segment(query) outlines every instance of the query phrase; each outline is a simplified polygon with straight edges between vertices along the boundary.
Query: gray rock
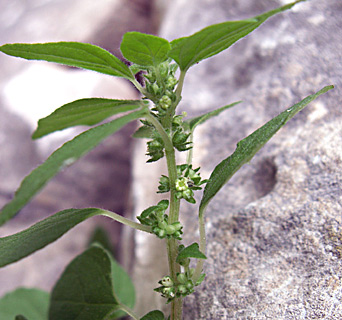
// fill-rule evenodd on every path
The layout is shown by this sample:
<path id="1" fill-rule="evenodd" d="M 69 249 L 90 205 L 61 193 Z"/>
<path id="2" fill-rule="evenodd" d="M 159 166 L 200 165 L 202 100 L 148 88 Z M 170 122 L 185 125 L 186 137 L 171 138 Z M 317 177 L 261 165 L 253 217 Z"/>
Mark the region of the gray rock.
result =
<path id="1" fill-rule="evenodd" d="M 335 84 L 336 88 L 318 99 L 288 123 L 259 153 L 248 165 L 244 166 L 220 192 L 209 206 L 206 213 L 208 259 L 205 264 L 206 280 L 195 294 L 185 298 L 184 319 L 335 319 L 342 319 L 342 254 L 342 189 L 342 122 L 340 89 L 342 72 L 341 61 L 342 44 L 341 27 L 342 3 L 338 0 L 316 1 L 301 3 L 291 10 L 272 18 L 245 39 L 240 41 L 227 51 L 207 60 L 192 68 L 186 77 L 183 95 L 183 106 L 190 115 L 197 115 L 238 100 L 245 102 L 202 125 L 195 137 L 194 163 L 201 167 L 202 176 L 207 177 L 217 164 L 234 151 L 236 143 L 286 108 L 326 85 Z M 284 1 L 256 1 L 248 0 L 211 2 L 204 0 L 192 1 L 176 0 L 170 8 L 160 34 L 170 40 L 190 34 L 210 24 L 251 17 L 284 3 Z M 192 206 L 182 204 L 182 215 L 185 226 L 185 244 L 197 241 L 197 218 Z"/>

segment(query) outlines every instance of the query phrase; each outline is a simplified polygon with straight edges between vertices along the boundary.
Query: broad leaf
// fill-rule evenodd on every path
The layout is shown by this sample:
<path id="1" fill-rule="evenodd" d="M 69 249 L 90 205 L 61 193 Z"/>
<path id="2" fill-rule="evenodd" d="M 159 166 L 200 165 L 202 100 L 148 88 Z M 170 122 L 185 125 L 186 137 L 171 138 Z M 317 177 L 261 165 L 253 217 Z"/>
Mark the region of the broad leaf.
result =
<path id="1" fill-rule="evenodd" d="M 166 40 L 162 38 L 155 36 L 147 34 L 136 32 L 128 32 L 124 34 L 122 42 L 120 48 L 122 53 L 125 58 L 132 62 L 142 66 L 156 66 L 168 58 L 168 53 L 170 49 L 170 43 Z"/>
<path id="2" fill-rule="evenodd" d="M 180 67 L 181 70 L 186 71 L 193 65 L 200 61 L 215 55 L 230 47 L 233 44 L 240 39 L 244 37 L 258 27 L 270 17 L 276 14 L 291 8 L 297 3 L 306 0 L 300 0 L 289 4 L 257 16 L 255 18 L 238 21 L 230 21 L 209 26 L 190 36 L 173 40 L 171 43 L 172 48 L 169 53 L 169 57 L 173 58 Z"/>
<path id="3" fill-rule="evenodd" d="M 141 320 L 165 320 L 164 315 L 161 311 L 157 310 L 155 310 L 150 312 L 140 319 Z"/>
<path id="4" fill-rule="evenodd" d="M 49 293 L 38 289 L 19 288 L 12 292 L 8 293 L 0 299 L 0 319 L 5 320 L 9 320 L 20 319 L 20 315 L 22 316 L 21 319 L 36 320 L 48 320 Z"/>
<path id="5" fill-rule="evenodd" d="M 189 258 L 203 259 L 207 259 L 207 258 L 199 249 L 199 245 L 196 243 L 194 243 L 189 246 L 182 249 L 179 253 L 176 260 L 178 262 L 184 259 Z"/>
<path id="6" fill-rule="evenodd" d="M 129 308 L 133 310 L 135 303 L 135 288 L 133 283 L 131 279 L 124 269 L 117 263 L 110 254 L 111 262 L 111 268 L 112 278 L 114 290 L 114 294 L 120 302 Z M 125 311 L 117 311 L 112 314 L 110 319 L 119 318 L 125 315 Z"/>
<path id="7" fill-rule="evenodd" d="M 223 107 L 207 113 L 200 116 L 195 117 L 190 119 L 186 121 L 188 123 L 190 131 L 193 132 L 196 126 L 203 123 L 213 117 L 218 115 L 222 112 L 242 102 L 243 101 L 239 101 Z"/>
<path id="8" fill-rule="evenodd" d="M 53 132 L 74 126 L 85 125 L 92 126 L 116 114 L 137 109 L 142 106 L 143 102 L 139 100 L 120 100 L 97 98 L 92 98 L 88 99 L 83 99 L 74 101 L 63 106 L 57 109 L 50 115 L 38 121 L 38 127 L 31 138 L 36 139 Z"/>
<path id="9" fill-rule="evenodd" d="M 93 128 L 79 135 L 72 140 L 66 143 L 52 154 L 45 162 L 34 170 L 23 180 L 12 201 L 5 205 L 0 213 L 0 225 L 2 225 L 16 214 L 46 183 L 65 167 L 70 165 L 98 145 L 103 140 L 117 131 L 126 124 L 144 115 L 144 111 L 136 111 L 134 112 L 105 124 Z"/>
<path id="10" fill-rule="evenodd" d="M 63 319 L 74 320 L 78 319 L 87 320 L 102 320 L 108 315 L 114 312 L 120 308 L 120 303 L 116 298 L 113 293 L 111 262 L 110 257 L 106 251 L 98 246 L 93 246 L 87 250 L 73 260 L 67 267 L 53 289 L 51 296 L 49 315 L 49 320 L 59 320 Z"/>
<path id="11" fill-rule="evenodd" d="M 298 103 L 289 108 L 271 120 L 244 139 L 239 142 L 235 151 L 232 155 L 225 159 L 215 167 L 204 190 L 202 200 L 200 206 L 200 214 L 203 214 L 205 208 L 209 202 L 223 186 L 240 168 L 244 164 L 249 162 L 253 157 L 266 143 L 281 127 L 297 113 L 300 111 L 312 101 L 322 94 L 333 88 L 333 86 L 327 86 L 316 93 L 307 97 Z"/>
<path id="12" fill-rule="evenodd" d="M 53 43 L 23 44 L 22 43 L 12 44 L 7 44 L 0 47 L 0 51 L 8 55 L 19 57 L 30 60 L 42 60 L 95 71 L 105 74 L 121 77 L 131 80 L 134 80 L 134 76 L 126 65 L 116 57 L 107 51 L 99 47 L 90 44 L 75 42 L 55 42 Z"/>

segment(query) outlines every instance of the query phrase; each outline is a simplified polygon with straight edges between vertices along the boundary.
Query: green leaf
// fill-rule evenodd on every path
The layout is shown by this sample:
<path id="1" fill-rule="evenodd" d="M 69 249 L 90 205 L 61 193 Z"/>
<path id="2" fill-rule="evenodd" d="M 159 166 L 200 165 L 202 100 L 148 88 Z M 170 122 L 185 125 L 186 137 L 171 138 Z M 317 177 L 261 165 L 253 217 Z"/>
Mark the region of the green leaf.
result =
<path id="1" fill-rule="evenodd" d="M 75 42 L 55 42 L 53 43 L 23 44 L 21 43 L 11 44 L 7 44 L 0 47 L 0 51 L 8 55 L 19 57 L 30 60 L 42 60 L 95 71 L 105 74 L 121 77 L 131 80 L 135 79 L 129 68 L 121 61 L 116 57 L 107 51 L 99 47 L 90 44 Z"/>
<path id="2" fill-rule="evenodd" d="M 153 310 L 155 311 L 152 311 L 147 314 L 140 319 L 141 320 L 165 320 L 164 315 L 161 311 L 157 310 Z"/>
<path id="3" fill-rule="evenodd" d="M 85 220 L 96 215 L 105 215 L 106 211 L 95 208 L 89 208 L 85 209 L 69 209 L 61 211 L 51 216 L 20 232 L 0 239 L 0 267 L 2 267 L 17 261 L 27 256 L 53 242 L 59 238 L 73 227 Z"/>
<path id="4" fill-rule="evenodd" d="M 69 166 L 96 146 L 103 140 L 117 131 L 126 124 L 143 116 L 145 111 L 136 111 L 127 115 L 91 129 L 79 135 L 72 140 L 66 143 L 52 154 L 45 162 L 34 170 L 23 180 L 12 201 L 5 205 L 0 213 L 0 225 L 3 224 L 14 216 L 44 185 L 60 171 L 67 166 Z"/>
<path id="5" fill-rule="evenodd" d="M 168 53 L 170 49 L 170 44 L 167 40 L 153 35 L 145 34 L 137 32 L 128 32 L 124 34 L 122 42 L 120 48 L 122 53 L 125 58 L 132 62 L 142 66 L 156 66 L 168 58 Z"/>
<path id="6" fill-rule="evenodd" d="M 91 235 L 88 244 L 88 246 L 90 246 L 96 243 L 98 243 L 105 249 L 109 252 L 113 254 L 114 253 L 114 249 L 111 243 L 111 241 L 108 232 L 101 226 L 97 226 Z"/>
<path id="7" fill-rule="evenodd" d="M 203 123 L 213 117 L 218 115 L 222 112 L 242 102 L 243 101 L 239 101 L 223 107 L 207 113 L 190 119 L 186 121 L 188 123 L 190 131 L 193 132 L 196 126 Z"/>
<path id="8" fill-rule="evenodd" d="M 190 36 L 173 40 L 171 43 L 172 48 L 169 53 L 169 57 L 173 58 L 180 67 L 181 70 L 186 71 L 193 65 L 200 61 L 215 55 L 230 47 L 233 44 L 240 39 L 244 37 L 258 27 L 270 17 L 276 14 L 291 8 L 297 3 L 306 0 L 300 0 L 289 4 L 257 16 L 255 18 L 238 21 L 230 21 L 209 26 Z"/>
<path id="9" fill-rule="evenodd" d="M 93 246 L 78 256 L 68 265 L 52 291 L 49 312 L 49 320 L 59 320 L 63 319 L 74 320 L 78 319 L 87 320 L 102 320 L 108 315 L 114 312 L 120 308 L 120 303 L 115 297 L 113 293 L 111 262 L 110 257 L 104 249 L 98 246 Z"/>
<path id="10" fill-rule="evenodd" d="M 133 310 L 135 303 L 135 289 L 131 279 L 124 269 L 117 263 L 110 254 L 111 260 L 111 269 L 114 292 L 115 295 L 120 302 L 129 308 Z M 124 311 L 119 310 L 115 312 L 111 315 L 111 319 L 114 318 L 119 318 L 125 315 Z"/>
<path id="11" fill-rule="evenodd" d="M 80 99 L 64 105 L 56 110 L 48 116 L 38 121 L 38 127 L 31 138 L 36 139 L 56 131 L 75 126 L 84 125 L 92 126 L 116 114 L 137 109 L 142 106 L 143 102 L 139 100 L 120 100 L 96 98 L 92 98 L 88 99 Z"/>
<path id="12" fill-rule="evenodd" d="M 108 216 L 114 220 L 146 232 L 150 232 L 150 227 L 144 226 L 129 220 L 113 212 L 96 208 L 87 208 L 83 209 L 69 209 L 61 211 L 39 222 L 25 230 L 15 234 L 1 238 L 0 239 L 0 267 L 4 266 L 17 261 L 29 255 L 55 241 L 72 228 L 85 220 L 94 216 L 99 215 Z"/>
<path id="13" fill-rule="evenodd" d="M 0 299 L 0 319 L 7 320 L 20 319 L 18 315 L 22 315 L 21 319 L 36 320 L 48 320 L 49 293 L 38 289 L 19 288 L 12 292 L 8 293 Z"/>
<path id="14" fill-rule="evenodd" d="M 142 126 L 138 128 L 132 136 L 134 138 L 144 138 L 148 139 L 152 138 L 153 132 L 154 131 L 152 127 Z"/>
<path id="15" fill-rule="evenodd" d="M 216 166 L 209 179 L 204 190 L 200 206 L 200 214 L 203 214 L 205 208 L 209 202 L 230 178 L 240 169 L 242 165 L 249 162 L 253 157 L 280 128 L 296 114 L 300 111 L 312 101 L 322 94 L 333 88 L 333 86 L 327 86 L 316 93 L 307 97 L 298 103 L 289 108 L 271 120 L 244 139 L 239 142 L 234 153 Z"/>
<path id="16" fill-rule="evenodd" d="M 189 258 L 203 259 L 207 259 L 207 258 L 199 249 L 199 245 L 196 243 L 194 243 L 189 246 L 182 249 L 179 253 L 176 259 L 177 263 L 178 262 L 184 259 Z"/>

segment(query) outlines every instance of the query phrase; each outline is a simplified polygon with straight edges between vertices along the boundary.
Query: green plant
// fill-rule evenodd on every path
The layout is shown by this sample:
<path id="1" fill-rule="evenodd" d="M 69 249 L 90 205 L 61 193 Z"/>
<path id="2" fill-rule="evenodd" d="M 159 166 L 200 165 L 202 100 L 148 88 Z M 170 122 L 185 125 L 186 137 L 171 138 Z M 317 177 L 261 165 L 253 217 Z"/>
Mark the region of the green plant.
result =
<path id="1" fill-rule="evenodd" d="M 166 157 L 168 175 L 160 177 L 158 193 L 168 193 L 168 198 L 145 210 L 137 217 L 139 223 L 127 219 L 113 212 L 95 208 L 63 210 L 21 232 L 0 239 L 0 266 L 4 266 L 19 260 L 42 248 L 57 239 L 80 222 L 97 215 L 103 215 L 141 231 L 150 233 L 165 240 L 170 273 L 160 280 L 156 292 L 161 294 L 171 306 L 170 320 L 182 319 L 182 300 L 199 286 L 204 279 L 203 266 L 206 248 L 204 216 L 206 208 L 212 199 L 222 187 L 239 169 L 242 165 L 248 162 L 283 125 L 315 98 L 334 87 L 327 86 L 284 111 L 237 144 L 235 152 L 218 164 L 208 179 L 202 179 L 199 168 L 192 167 L 192 138 L 196 127 L 204 122 L 239 103 L 233 103 L 197 117 L 188 119 L 185 114 L 177 114 L 177 107 L 180 103 L 184 79 L 189 68 L 201 61 L 223 51 L 258 27 L 271 16 L 291 8 L 297 3 L 305 0 L 300 0 L 249 19 L 212 25 L 188 37 L 176 39 L 170 43 L 162 38 L 136 32 L 129 32 L 124 35 L 121 45 L 121 51 L 124 57 L 132 63 L 129 67 L 105 50 L 89 44 L 70 42 L 35 44 L 8 44 L 0 47 L 0 51 L 10 55 L 32 60 L 43 60 L 91 70 L 127 79 L 140 91 L 143 96 L 142 100 L 82 99 L 66 104 L 38 122 L 38 127 L 32 137 L 36 139 L 56 131 L 79 125 L 96 126 L 82 133 L 58 149 L 41 165 L 30 173 L 23 181 L 11 202 L 2 209 L 0 216 L 0 225 L 9 220 L 55 175 L 63 168 L 74 162 L 129 122 L 141 119 L 142 125 L 133 136 L 137 138 L 146 138 L 148 162 L 154 162 Z M 154 310 L 141 318 L 132 311 L 134 303 L 134 291 L 129 279 L 113 259 L 109 251 L 99 244 L 94 244 L 70 263 L 53 289 L 51 295 L 34 289 L 28 290 L 19 289 L 0 300 L 0 314 L 2 318 L 31 319 L 115 319 L 126 313 L 134 319 L 155 320 L 166 319 L 162 311 Z M 186 247 L 180 243 L 184 231 L 179 219 L 181 200 L 195 204 L 194 192 L 205 186 L 198 211 L 200 241 Z M 29 296 L 32 302 L 31 306 L 40 306 L 39 316 L 27 308 L 17 309 L 18 304 L 22 306 Z M 175 152 L 188 152 L 187 161 L 181 164 L 176 163 Z M 104 124 L 96 125 L 119 112 L 126 114 Z M 134 76 L 139 72 L 144 75 L 144 84 L 140 84 Z M 190 259 L 195 259 L 196 267 L 190 269 Z"/>

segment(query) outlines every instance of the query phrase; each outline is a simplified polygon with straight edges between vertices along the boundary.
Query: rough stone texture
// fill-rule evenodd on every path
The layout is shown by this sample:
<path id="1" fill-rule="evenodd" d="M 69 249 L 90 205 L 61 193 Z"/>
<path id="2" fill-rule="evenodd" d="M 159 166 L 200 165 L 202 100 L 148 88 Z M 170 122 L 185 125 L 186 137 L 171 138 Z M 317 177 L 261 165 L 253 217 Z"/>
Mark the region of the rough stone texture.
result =
<path id="1" fill-rule="evenodd" d="M 62 104 L 81 98 L 90 97 L 102 97 L 128 99 L 137 98 L 137 94 L 125 80 L 102 75 L 93 72 L 72 69 L 42 62 L 30 62 L 0 54 L 1 71 L 0 78 L 0 208 L 10 199 L 22 179 L 39 164 L 56 148 L 81 130 L 69 130 L 64 134 L 55 134 L 32 143 L 30 136 L 36 125 L 38 119 L 47 115 Z M 41 0 L 19 1 L 0 1 L 0 44 L 11 42 L 80 41 L 89 42 L 100 45 L 116 53 L 123 34 L 127 29 L 155 33 L 156 24 L 151 18 L 154 13 L 151 0 L 109 0 L 97 1 Z M 129 211 L 127 207 L 129 199 L 131 142 L 129 137 L 137 125 L 133 123 L 123 128 L 119 133 L 103 142 L 98 148 L 53 179 L 41 193 L 11 221 L 0 228 L 0 236 L 11 234 L 27 227 L 47 216 L 63 209 L 73 207 L 102 207 L 124 215 Z M 118 223 L 108 223 L 108 219 L 92 219 L 83 223 L 50 247 L 22 261 L 0 270 L 0 296 L 6 292 L 19 286 L 36 286 L 46 289 L 50 289 L 68 262 L 85 248 L 90 234 L 96 225 L 102 223 L 111 233 L 114 246 L 118 246 L 121 241 L 121 229 Z"/>
<path id="2" fill-rule="evenodd" d="M 342 45 L 341 26 L 342 3 L 338 0 L 306 2 L 298 5 L 292 10 L 272 18 L 259 29 L 236 44 L 228 51 L 194 66 L 187 75 L 183 95 L 183 105 L 190 115 L 195 115 L 241 99 L 245 102 L 202 126 L 195 137 L 194 162 L 202 167 L 202 176 L 207 177 L 216 165 L 234 151 L 237 142 L 287 107 L 326 85 L 335 84 L 336 88 L 320 98 L 289 122 L 221 191 L 207 209 L 207 260 L 205 265 L 206 281 L 196 293 L 185 300 L 185 319 L 317 319 L 336 320 L 342 318 L 342 254 L 342 189 L 342 119 L 341 109 Z M 170 40 L 190 34 L 209 24 L 251 17 L 285 3 L 285 1 L 245 0 L 215 1 L 199 0 L 195 1 L 175 0 L 164 21 L 160 35 Z M 183 219 L 186 226 L 185 243 L 189 244 L 197 240 L 196 214 L 191 206 L 183 204 Z M 145 190 L 155 190 L 155 186 L 146 183 Z M 156 267 L 150 271 L 159 281 Z M 148 258 L 145 254 L 143 264 L 148 265 Z"/>

